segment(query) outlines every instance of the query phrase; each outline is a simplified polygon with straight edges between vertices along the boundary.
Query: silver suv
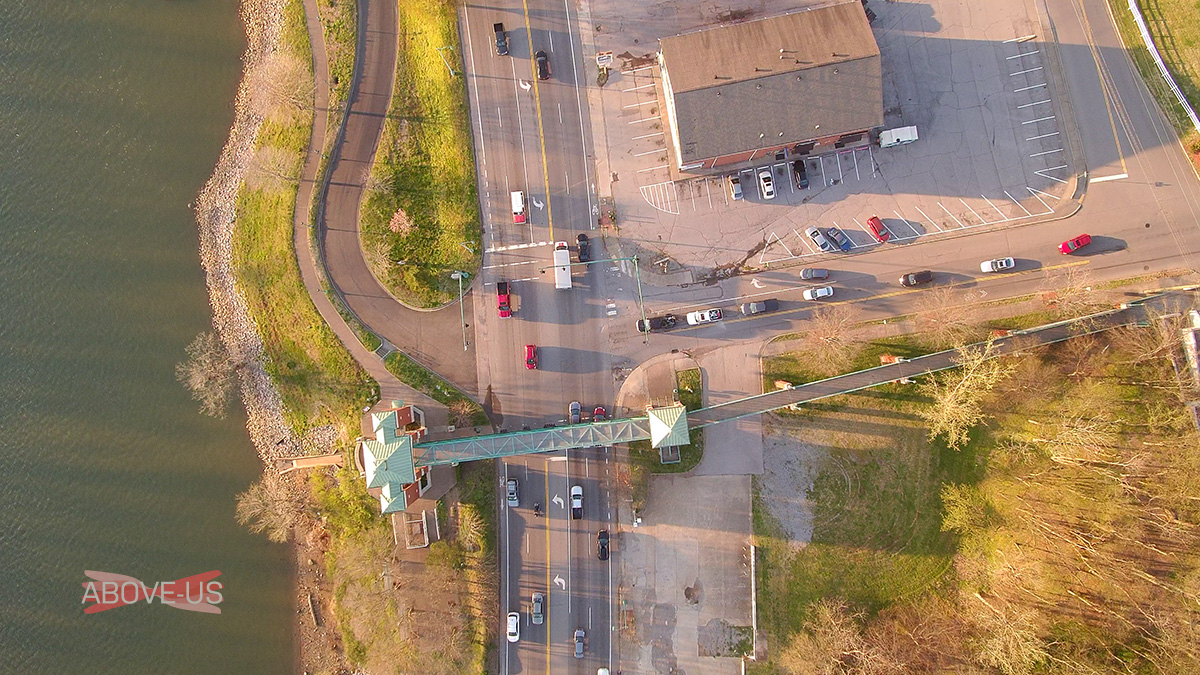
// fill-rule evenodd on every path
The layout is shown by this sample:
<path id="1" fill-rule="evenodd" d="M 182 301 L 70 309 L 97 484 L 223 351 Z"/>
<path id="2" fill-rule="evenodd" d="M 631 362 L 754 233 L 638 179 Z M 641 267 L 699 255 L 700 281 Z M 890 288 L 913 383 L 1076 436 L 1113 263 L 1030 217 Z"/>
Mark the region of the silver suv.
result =
<path id="1" fill-rule="evenodd" d="M 808 227 L 805 232 L 808 237 L 813 241 L 822 252 L 834 252 L 838 249 L 817 227 Z"/>

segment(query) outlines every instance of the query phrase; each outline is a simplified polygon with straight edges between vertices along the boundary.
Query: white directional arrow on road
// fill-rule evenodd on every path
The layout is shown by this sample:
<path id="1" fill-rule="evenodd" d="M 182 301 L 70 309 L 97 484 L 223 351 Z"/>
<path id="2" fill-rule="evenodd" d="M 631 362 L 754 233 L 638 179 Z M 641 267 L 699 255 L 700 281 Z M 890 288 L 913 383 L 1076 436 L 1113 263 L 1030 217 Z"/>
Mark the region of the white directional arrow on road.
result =
<path id="1" fill-rule="evenodd" d="M 563 590 L 566 590 L 566 583 L 561 576 L 557 575 L 556 574 L 553 580 L 555 584 L 559 585 Z"/>
<path id="2" fill-rule="evenodd" d="M 543 209 L 544 208 L 544 204 L 540 202 L 535 198 L 531 198 L 532 203 L 539 209 Z"/>
<path id="3" fill-rule="evenodd" d="M 520 85 L 522 89 L 527 91 L 530 90 L 532 85 L 528 82 L 523 80 L 520 80 Z"/>
<path id="4" fill-rule="evenodd" d="M 557 494 L 552 498 L 552 502 L 556 503 L 560 508 L 564 508 L 565 504 L 564 500 Z"/>
<path id="5" fill-rule="evenodd" d="M 762 283 L 757 279 L 755 278 L 750 280 L 753 286 L 757 289 L 759 289 L 763 288 L 763 287 Z"/>

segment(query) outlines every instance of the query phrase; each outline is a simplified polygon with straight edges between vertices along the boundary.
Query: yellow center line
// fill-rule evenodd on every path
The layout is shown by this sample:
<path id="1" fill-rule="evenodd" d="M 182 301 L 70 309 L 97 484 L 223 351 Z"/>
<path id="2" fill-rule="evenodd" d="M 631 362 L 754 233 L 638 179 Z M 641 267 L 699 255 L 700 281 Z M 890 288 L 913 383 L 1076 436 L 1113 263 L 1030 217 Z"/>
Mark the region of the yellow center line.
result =
<path id="1" fill-rule="evenodd" d="M 548 181 L 548 172 L 542 116 L 540 104 L 540 96 L 535 58 L 531 52 L 531 69 L 536 109 L 543 170 L 543 175 L 549 231 L 549 240 L 554 242 L 553 228 L 552 209 Z M 532 31 L 530 26 L 528 4 L 527 0 L 523 0 L 523 8 L 527 33 L 530 37 L 529 43 L 531 51 L 535 51 L 533 47 Z"/>
<path id="2" fill-rule="evenodd" d="M 801 313 L 815 309 L 819 306 L 833 306 L 860 303 L 873 300 L 884 299 L 928 291 L 935 287 L 925 287 L 923 288 L 903 289 L 866 297 L 836 301 L 816 301 L 813 305 L 786 311 L 771 313 L 770 317 L 777 317 Z M 937 288 L 954 288 L 983 281 L 996 280 L 1054 270 L 1091 264 L 1089 260 L 1080 260 L 1028 270 L 970 278 L 966 280 L 946 285 L 935 286 Z M 725 323 L 734 323 L 762 318 L 758 316 L 744 316 L 725 321 Z M 702 326 L 689 326 L 682 327 L 682 331 L 703 327 Z"/>

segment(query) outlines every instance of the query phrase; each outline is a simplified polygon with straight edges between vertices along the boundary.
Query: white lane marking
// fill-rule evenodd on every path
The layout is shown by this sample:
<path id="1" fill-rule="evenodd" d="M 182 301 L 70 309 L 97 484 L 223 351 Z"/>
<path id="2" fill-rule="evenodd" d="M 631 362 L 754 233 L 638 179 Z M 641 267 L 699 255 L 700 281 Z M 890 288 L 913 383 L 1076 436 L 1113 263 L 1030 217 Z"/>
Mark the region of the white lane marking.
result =
<path id="1" fill-rule="evenodd" d="M 519 261 L 521 262 L 516 262 L 497 264 L 483 266 L 482 269 L 494 269 L 517 266 L 520 265 L 536 264 L 542 261 Z M 490 252 L 495 249 L 489 249 Z"/>
<path id="2" fill-rule="evenodd" d="M 551 242 L 544 241 L 542 242 L 536 242 L 496 247 L 486 249 L 490 253 L 512 250 L 515 250 L 543 246 L 548 246 Z"/>
<path id="3" fill-rule="evenodd" d="M 1128 173 L 1121 173 L 1123 174 L 1112 175 L 1089 179 L 1089 183 L 1097 183 L 1128 178 Z"/>

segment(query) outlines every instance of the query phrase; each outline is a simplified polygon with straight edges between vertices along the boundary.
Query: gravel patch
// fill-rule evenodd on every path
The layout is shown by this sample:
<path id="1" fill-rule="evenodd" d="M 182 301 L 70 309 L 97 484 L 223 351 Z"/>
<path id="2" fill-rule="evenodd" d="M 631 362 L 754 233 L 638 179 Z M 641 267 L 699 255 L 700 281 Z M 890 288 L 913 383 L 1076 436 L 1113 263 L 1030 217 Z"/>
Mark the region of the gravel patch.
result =
<path id="1" fill-rule="evenodd" d="M 781 526 L 793 547 L 802 548 L 811 541 L 813 528 L 813 510 L 807 494 L 828 459 L 828 452 L 798 438 L 798 432 L 782 426 L 778 420 L 764 415 L 763 450 L 764 473 L 758 478 L 761 501 Z"/>

